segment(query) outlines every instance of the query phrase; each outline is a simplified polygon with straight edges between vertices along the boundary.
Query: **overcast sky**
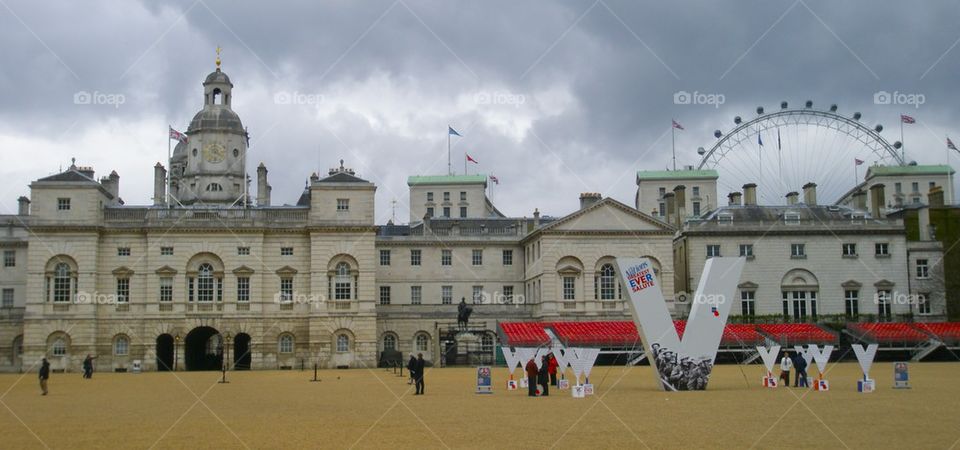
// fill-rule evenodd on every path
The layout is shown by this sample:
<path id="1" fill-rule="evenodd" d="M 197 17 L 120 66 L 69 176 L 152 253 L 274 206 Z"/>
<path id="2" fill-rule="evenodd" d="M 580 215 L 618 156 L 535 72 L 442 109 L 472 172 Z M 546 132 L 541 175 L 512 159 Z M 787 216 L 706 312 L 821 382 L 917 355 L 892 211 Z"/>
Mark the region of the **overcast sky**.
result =
<path id="1" fill-rule="evenodd" d="M 453 139 L 453 170 L 463 172 L 463 151 L 480 162 L 469 170 L 496 175 L 502 182 L 493 188 L 493 200 L 507 216 L 530 216 L 535 207 L 549 215 L 563 215 L 577 208 L 579 192 L 600 192 L 632 205 L 637 169 L 664 169 L 670 162 L 670 120 L 675 117 L 687 130 L 677 133 L 678 164 L 696 164 L 696 147 L 713 145 L 713 129 L 731 130 L 733 116 L 753 117 L 757 104 L 774 110 L 782 99 L 797 105 L 808 99 L 823 107 L 837 102 L 842 113 L 862 112 L 865 124 L 885 123 L 887 139 L 899 139 L 898 114 L 907 112 L 919 121 L 907 129 L 908 158 L 924 163 L 944 163 L 944 136 L 952 132 L 960 143 L 958 74 L 960 67 L 960 9 L 954 1 L 753 1 L 643 2 L 614 0 L 565 2 L 505 1 L 345 1 L 299 3 L 214 1 L 146 2 L 122 1 L 46 2 L 1 0 L 0 5 L 0 214 L 16 211 L 16 197 L 29 194 L 28 183 L 68 165 L 71 157 L 104 175 L 115 169 L 121 176 L 121 197 L 129 204 L 149 204 L 154 163 L 167 159 L 166 124 L 183 130 L 202 105 L 202 79 L 214 69 L 214 48 L 223 47 L 223 69 L 235 83 L 233 106 L 252 135 L 249 172 L 262 160 L 270 170 L 274 204 L 295 203 L 310 172 L 336 166 L 341 158 L 362 177 L 377 183 L 377 223 L 387 222 L 394 198 L 401 223 L 408 216 L 406 177 L 413 174 L 446 174 L 448 123 L 465 136 Z M 681 91 L 723 95 L 722 105 L 676 105 L 673 94 Z M 873 95 L 880 91 L 922 95 L 923 104 L 877 105 Z M 93 104 L 75 104 L 78 92 L 96 93 Z"/>

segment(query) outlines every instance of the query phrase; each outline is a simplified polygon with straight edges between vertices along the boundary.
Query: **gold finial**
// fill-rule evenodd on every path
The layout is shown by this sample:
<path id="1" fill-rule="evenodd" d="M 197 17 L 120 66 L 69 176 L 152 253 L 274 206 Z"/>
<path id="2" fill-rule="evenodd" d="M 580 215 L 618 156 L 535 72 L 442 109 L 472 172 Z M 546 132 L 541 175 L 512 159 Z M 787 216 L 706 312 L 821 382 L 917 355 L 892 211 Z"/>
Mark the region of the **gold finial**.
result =
<path id="1" fill-rule="evenodd" d="M 216 47 L 216 52 L 217 56 L 215 62 L 217 70 L 219 70 L 221 65 L 221 61 L 220 56 L 222 50 L 223 49 L 219 46 Z"/>

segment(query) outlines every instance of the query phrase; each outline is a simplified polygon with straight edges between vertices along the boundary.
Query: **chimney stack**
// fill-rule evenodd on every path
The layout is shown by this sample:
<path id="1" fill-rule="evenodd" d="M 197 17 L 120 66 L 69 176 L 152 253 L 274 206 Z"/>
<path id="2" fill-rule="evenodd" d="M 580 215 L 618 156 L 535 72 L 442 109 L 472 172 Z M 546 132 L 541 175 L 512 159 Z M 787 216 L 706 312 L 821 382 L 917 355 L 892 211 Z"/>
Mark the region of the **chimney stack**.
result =
<path id="1" fill-rule="evenodd" d="M 580 209 L 582 210 L 596 203 L 602 199 L 601 194 L 597 193 L 580 193 Z"/>
<path id="2" fill-rule="evenodd" d="M 728 204 L 731 206 L 740 206 L 741 204 L 741 198 L 742 196 L 740 192 L 732 192 L 728 194 Z"/>
<path id="3" fill-rule="evenodd" d="M 817 185 L 813 182 L 809 182 L 802 187 L 803 191 L 804 198 L 804 202 L 806 205 L 813 206 L 817 204 L 816 189 Z"/>
<path id="4" fill-rule="evenodd" d="M 257 189 L 257 206 L 270 206 L 272 187 L 268 184 L 267 177 L 268 170 L 261 161 L 257 169 L 258 186 Z"/>
<path id="5" fill-rule="evenodd" d="M 537 207 L 535 210 L 533 213 L 534 223 L 534 229 L 538 228 L 540 224 L 540 213 Z"/>
<path id="6" fill-rule="evenodd" d="M 119 176 L 115 171 L 111 171 L 108 177 L 103 177 L 100 179 L 100 183 L 103 187 L 108 192 L 114 197 L 114 200 L 119 200 Z M 91 177 L 93 173 L 91 169 Z"/>
<path id="7" fill-rule="evenodd" d="M 667 223 L 673 225 L 675 221 L 676 211 L 676 207 L 675 194 L 672 192 L 667 192 L 663 194 L 663 199 L 665 203 L 666 214 L 665 219 Z"/>
<path id="8" fill-rule="evenodd" d="M 758 186 L 754 183 L 749 183 L 743 185 L 744 206 L 756 206 L 757 204 L 756 187 Z"/>
<path id="9" fill-rule="evenodd" d="M 795 191 L 793 191 L 786 194 L 787 205 L 796 205 L 798 202 L 799 193 Z"/>
<path id="10" fill-rule="evenodd" d="M 930 188 L 928 195 L 928 206 L 934 208 L 940 208 L 944 207 L 944 194 L 943 190 L 941 186 L 935 186 Z"/>
<path id="11" fill-rule="evenodd" d="M 680 229 L 687 215 L 685 207 L 686 206 L 685 185 L 679 185 L 674 188 L 673 192 L 675 197 L 675 220 L 673 225 Z"/>
<path id="12" fill-rule="evenodd" d="M 871 186 L 870 189 L 871 216 L 875 218 L 883 218 L 882 214 L 885 209 L 885 199 L 884 184 L 879 183 Z"/>
<path id="13" fill-rule="evenodd" d="M 154 206 L 166 205 L 166 168 L 159 162 L 155 165 L 154 180 Z"/>
<path id="14" fill-rule="evenodd" d="M 26 196 L 22 196 L 18 198 L 18 215 L 25 216 L 29 215 L 30 207 L 30 200 Z"/>
<path id="15" fill-rule="evenodd" d="M 853 195 L 853 204 L 854 209 L 861 211 L 867 211 L 867 194 L 865 191 L 858 189 Z"/>

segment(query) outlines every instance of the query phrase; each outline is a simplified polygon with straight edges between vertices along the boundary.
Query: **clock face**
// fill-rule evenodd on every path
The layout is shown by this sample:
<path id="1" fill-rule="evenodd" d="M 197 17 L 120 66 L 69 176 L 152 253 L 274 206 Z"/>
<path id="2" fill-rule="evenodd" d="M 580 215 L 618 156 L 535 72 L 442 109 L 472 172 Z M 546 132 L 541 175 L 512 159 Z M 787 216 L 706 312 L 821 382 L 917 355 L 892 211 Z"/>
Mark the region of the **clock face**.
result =
<path id="1" fill-rule="evenodd" d="M 224 161 L 226 155 L 224 147 L 218 143 L 213 143 L 204 147 L 203 152 L 203 156 L 206 161 L 210 163 L 218 163 Z"/>

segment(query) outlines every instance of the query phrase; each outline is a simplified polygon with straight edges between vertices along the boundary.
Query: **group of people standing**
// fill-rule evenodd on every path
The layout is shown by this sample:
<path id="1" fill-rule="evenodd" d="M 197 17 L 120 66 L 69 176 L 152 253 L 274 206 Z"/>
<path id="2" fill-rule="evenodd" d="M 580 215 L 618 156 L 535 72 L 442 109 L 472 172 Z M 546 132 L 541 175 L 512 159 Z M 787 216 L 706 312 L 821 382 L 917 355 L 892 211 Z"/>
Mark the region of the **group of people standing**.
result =
<path id="1" fill-rule="evenodd" d="M 525 369 L 528 380 L 528 396 L 532 397 L 537 396 L 537 385 L 542 386 L 543 391 L 539 394 L 542 396 L 549 396 L 549 386 L 557 386 L 557 371 L 559 364 L 553 354 L 550 353 L 542 357 L 540 366 L 538 367 L 535 360 L 532 357 L 526 364 Z"/>
<path id="2" fill-rule="evenodd" d="M 780 362 L 780 366 L 781 370 L 779 379 L 783 381 L 784 386 L 790 387 L 790 374 L 792 368 L 796 369 L 793 387 L 808 387 L 807 362 L 802 355 L 797 352 L 784 351 L 783 355 Z"/>
<path id="3" fill-rule="evenodd" d="M 410 377 L 408 384 L 415 383 L 416 392 L 414 395 L 424 395 L 424 378 L 425 362 L 422 353 L 418 353 L 417 357 L 411 356 L 408 362 L 407 367 Z"/>
<path id="4" fill-rule="evenodd" d="M 50 362 L 44 357 L 42 360 L 38 373 L 38 377 L 41 390 L 41 395 L 48 395 L 48 382 L 50 374 Z M 93 362 L 97 357 L 88 354 L 82 364 L 82 371 L 83 369 L 82 377 L 85 379 L 91 379 L 93 374 L 94 369 Z"/>

